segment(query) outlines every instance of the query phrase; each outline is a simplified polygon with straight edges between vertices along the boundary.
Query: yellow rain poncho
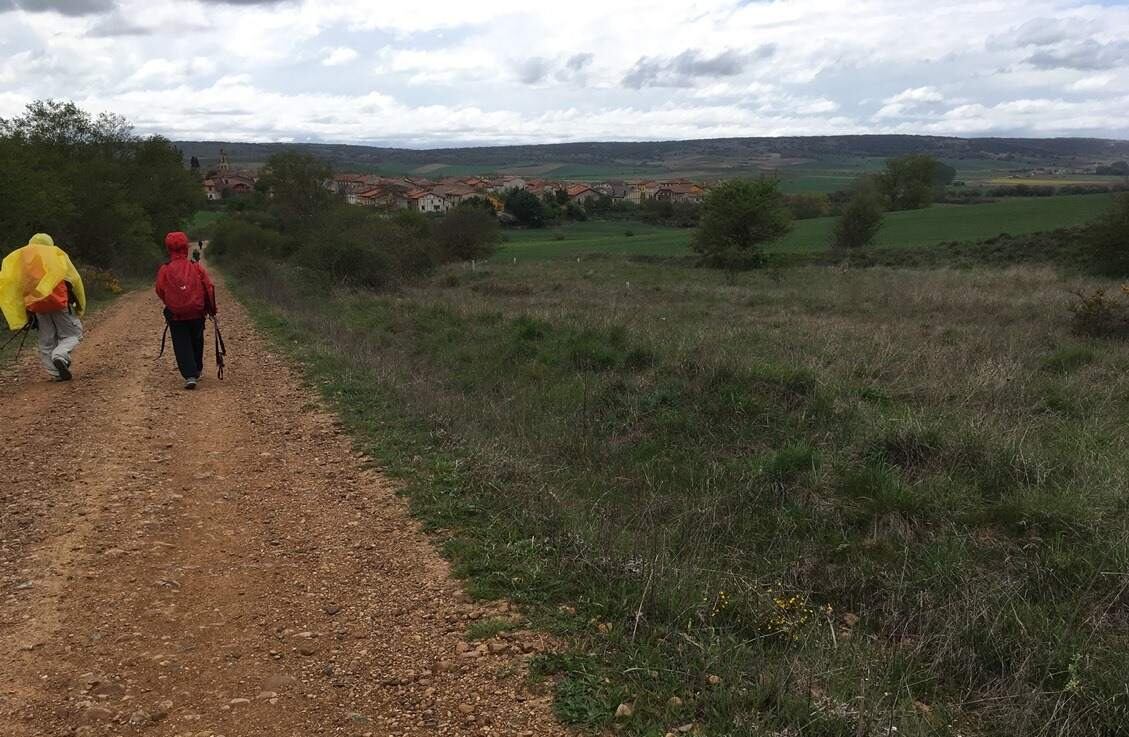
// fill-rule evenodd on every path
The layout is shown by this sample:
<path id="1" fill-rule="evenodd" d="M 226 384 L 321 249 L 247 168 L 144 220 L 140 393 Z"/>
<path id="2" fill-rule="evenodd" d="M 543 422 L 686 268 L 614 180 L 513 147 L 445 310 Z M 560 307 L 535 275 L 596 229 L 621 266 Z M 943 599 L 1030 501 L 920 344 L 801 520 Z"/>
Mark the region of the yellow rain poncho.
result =
<path id="1" fill-rule="evenodd" d="M 10 330 L 17 331 L 25 327 L 28 321 L 27 312 L 29 306 L 47 297 L 64 281 L 70 283 L 77 303 L 77 313 L 80 317 L 85 311 L 86 297 L 82 280 L 70 259 L 63 250 L 55 246 L 50 236 L 45 234 L 35 234 L 27 245 L 14 251 L 5 257 L 0 268 L 0 308 Z"/>

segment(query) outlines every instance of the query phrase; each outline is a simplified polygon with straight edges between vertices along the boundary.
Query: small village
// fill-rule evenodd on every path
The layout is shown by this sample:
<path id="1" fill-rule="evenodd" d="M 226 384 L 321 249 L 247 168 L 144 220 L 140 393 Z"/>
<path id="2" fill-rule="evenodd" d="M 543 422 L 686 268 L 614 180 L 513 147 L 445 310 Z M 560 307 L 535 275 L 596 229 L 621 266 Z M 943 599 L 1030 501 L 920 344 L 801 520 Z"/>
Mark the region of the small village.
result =
<path id="1" fill-rule="evenodd" d="M 365 207 L 414 210 L 423 213 L 442 214 L 469 200 L 480 199 L 490 202 L 498 212 L 503 210 L 506 195 L 515 190 L 525 190 L 541 198 L 552 198 L 560 204 L 574 203 L 582 206 L 605 197 L 612 202 L 639 205 L 648 200 L 700 204 L 707 191 L 706 185 L 685 179 L 661 180 L 610 180 L 595 182 L 550 180 L 517 176 L 476 176 L 431 178 L 414 175 L 393 176 L 353 173 L 338 173 L 325 186 L 344 198 L 347 204 Z M 256 170 L 233 170 L 225 153 L 221 152 L 218 168 L 207 172 L 203 180 L 205 195 L 210 202 L 253 192 L 260 175 Z"/>

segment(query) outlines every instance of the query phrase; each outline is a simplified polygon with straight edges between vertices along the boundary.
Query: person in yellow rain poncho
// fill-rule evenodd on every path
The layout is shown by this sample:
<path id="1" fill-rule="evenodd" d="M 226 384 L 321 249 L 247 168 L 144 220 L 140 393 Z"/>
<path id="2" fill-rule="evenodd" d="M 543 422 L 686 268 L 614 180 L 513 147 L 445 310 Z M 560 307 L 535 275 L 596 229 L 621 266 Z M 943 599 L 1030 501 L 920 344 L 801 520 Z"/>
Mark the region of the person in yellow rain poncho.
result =
<path id="1" fill-rule="evenodd" d="M 86 309 L 86 296 L 82 280 L 67 254 L 56 246 L 49 235 L 41 233 L 32 237 L 27 245 L 14 251 L 5 258 L 0 266 L 0 308 L 10 330 L 18 331 L 30 325 L 38 329 L 41 360 L 48 373 L 57 381 L 71 380 L 71 353 L 81 340 L 84 331 L 80 318 Z"/>

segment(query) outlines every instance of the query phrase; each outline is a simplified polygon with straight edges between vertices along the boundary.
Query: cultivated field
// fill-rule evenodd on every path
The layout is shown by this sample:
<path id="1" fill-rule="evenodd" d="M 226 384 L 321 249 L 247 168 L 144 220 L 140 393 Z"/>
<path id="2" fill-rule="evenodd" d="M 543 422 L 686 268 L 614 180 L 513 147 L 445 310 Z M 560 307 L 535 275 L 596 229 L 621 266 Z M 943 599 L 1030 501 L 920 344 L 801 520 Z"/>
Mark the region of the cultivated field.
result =
<path id="1" fill-rule="evenodd" d="M 936 205 L 922 210 L 888 213 L 874 245 L 878 247 L 922 247 L 945 241 L 958 241 L 988 238 L 1002 233 L 1023 234 L 1082 224 L 1092 220 L 1108 208 L 1112 197 L 1106 194 L 1061 196 L 1042 198 L 1010 198 L 991 203 L 972 205 Z M 495 260 L 573 258 L 594 254 L 669 256 L 690 256 L 689 245 L 693 230 L 660 227 L 631 222 L 590 221 L 565 225 L 559 228 L 507 232 L 507 240 Z M 770 252 L 807 253 L 826 250 L 835 217 L 795 221 L 791 234 L 767 247 Z"/>
<path id="2" fill-rule="evenodd" d="M 616 722 L 629 734 L 659 734 L 689 723 L 708 735 L 1086 735 L 1119 733 L 1126 720 L 1124 611 L 1129 545 L 1127 430 L 1129 346 L 1081 339 L 1069 332 L 1068 290 L 1103 285 L 1036 268 L 959 272 L 805 267 L 735 275 L 610 259 L 449 267 L 424 285 L 385 296 L 337 293 L 274 267 L 243 276 L 239 285 L 260 318 L 337 406 L 360 444 L 404 481 L 415 510 L 442 534 L 456 567 L 480 596 L 509 596 L 571 645 L 566 652 L 537 659 L 534 672 L 556 676 L 556 712 L 569 723 L 601 730 Z M 486 634 L 507 625 L 499 620 L 476 628 Z"/>

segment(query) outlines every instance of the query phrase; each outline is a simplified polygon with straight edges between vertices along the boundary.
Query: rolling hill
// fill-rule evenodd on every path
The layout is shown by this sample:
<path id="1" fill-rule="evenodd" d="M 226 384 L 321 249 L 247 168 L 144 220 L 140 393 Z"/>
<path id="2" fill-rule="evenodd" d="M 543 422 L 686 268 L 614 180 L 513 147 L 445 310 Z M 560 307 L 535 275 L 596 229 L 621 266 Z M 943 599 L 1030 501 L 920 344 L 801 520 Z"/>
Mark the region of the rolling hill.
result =
<path id="1" fill-rule="evenodd" d="M 951 161 L 977 162 L 973 168 L 1087 167 L 1097 163 L 1129 158 L 1129 141 L 1085 138 L 966 138 L 899 135 L 855 135 L 809 137 L 741 138 L 646 142 L 600 142 L 438 149 L 404 149 L 338 144 L 306 143 L 291 144 L 208 141 L 177 141 L 185 156 L 197 156 L 205 166 L 216 162 L 222 147 L 234 165 L 251 166 L 261 163 L 282 148 L 299 148 L 320 157 L 339 170 L 378 171 L 434 175 L 499 172 L 566 178 L 665 175 L 724 176 L 742 172 L 774 170 L 827 164 L 833 166 L 910 153 L 927 153 Z"/>

